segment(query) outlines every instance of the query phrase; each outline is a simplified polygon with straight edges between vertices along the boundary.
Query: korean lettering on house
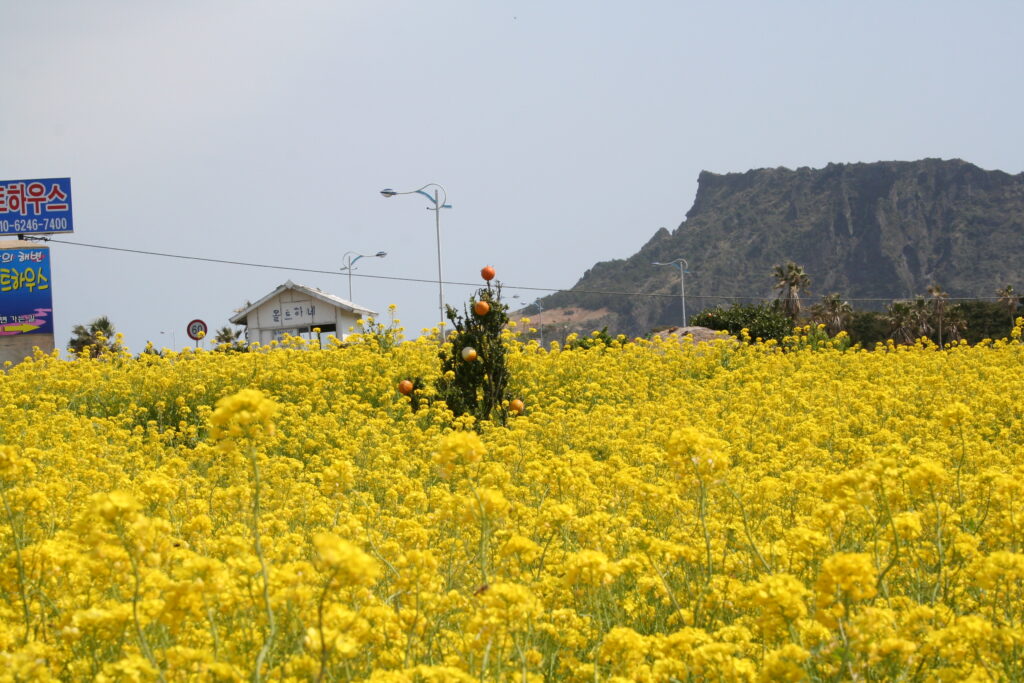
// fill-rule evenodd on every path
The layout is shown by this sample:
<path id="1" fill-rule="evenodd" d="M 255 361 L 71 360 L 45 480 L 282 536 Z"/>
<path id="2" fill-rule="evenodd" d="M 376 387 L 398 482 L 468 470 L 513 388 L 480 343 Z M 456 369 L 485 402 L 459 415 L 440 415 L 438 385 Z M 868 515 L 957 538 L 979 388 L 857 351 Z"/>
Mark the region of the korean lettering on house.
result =
<path id="1" fill-rule="evenodd" d="M 275 306 L 271 310 L 271 317 L 274 323 L 292 325 L 312 325 L 316 312 L 316 305 L 311 301 L 305 301 L 301 302 L 293 302 L 281 303 Z"/>

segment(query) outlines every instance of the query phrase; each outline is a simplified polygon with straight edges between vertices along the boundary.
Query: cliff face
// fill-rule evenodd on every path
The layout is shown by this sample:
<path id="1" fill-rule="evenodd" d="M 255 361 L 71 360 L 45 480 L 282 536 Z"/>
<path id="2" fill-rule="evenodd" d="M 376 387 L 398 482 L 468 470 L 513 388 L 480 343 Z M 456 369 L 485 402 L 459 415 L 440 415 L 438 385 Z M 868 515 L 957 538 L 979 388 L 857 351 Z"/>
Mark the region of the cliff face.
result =
<path id="1" fill-rule="evenodd" d="M 830 164 L 824 169 L 762 169 L 728 174 L 700 173 L 696 199 L 684 222 L 673 232 L 661 229 L 631 258 L 595 264 L 573 289 L 679 295 L 678 270 L 650 265 L 682 257 L 689 263 L 686 285 L 688 315 L 719 303 L 760 300 L 773 297 L 772 266 L 792 260 L 802 266 L 812 279 L 810 298 L 816 300 L 826 293 L 838 292 L 858 309 L 878 309 L 894 299 L 924 294 L 929 284 L 940 284 L 952 297 L 993 296 L 997 288 L 1009 283 L 1020 289 L 1024 282 L 1024 173 L 1014 176 L 998 171 L 986 171 L 961 160 Z M 631 335 L 644 334 L 656 325 L 677 324 L 680 316 L 678 298 L 592 294 L 570 291 L 545 298 L 544 309 L 607 309 L 588 323 Z"/>

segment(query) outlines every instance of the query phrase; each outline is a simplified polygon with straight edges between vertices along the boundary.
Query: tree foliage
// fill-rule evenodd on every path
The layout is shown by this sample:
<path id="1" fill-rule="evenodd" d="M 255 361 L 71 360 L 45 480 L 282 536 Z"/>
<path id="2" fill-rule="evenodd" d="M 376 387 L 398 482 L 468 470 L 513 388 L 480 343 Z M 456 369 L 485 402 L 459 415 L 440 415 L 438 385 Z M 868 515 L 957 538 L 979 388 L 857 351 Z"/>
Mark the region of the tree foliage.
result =
<path id="1" fill-rule="evenodd" d="M 1012 285 L 1008 284 L 995 292 L 999 298 L 999 304 L 1008 312 L 1011 328 L 1014 324 L 1016 315 L 1020 305 L 1020 297 L 1014 289 Z"/>
<path id="2" fill-rule="evenodd" d="M 225 325 L 217 330 L 214 337 L 215 351 L 232 351 L 243 352 L 248 350 L 248 346 L 245 341 L 241 339 L 242 330 Z"/>
<path id="3" fill-rule="evenodd" d="M 783 312 L 794 322 L 798 319 L 801 309 L 800 294 L 808 289 L 810 285 L 810 279 L 802 267 L 791 261 L 783 265 L 776 265 L 773 272 L 773 276 L 775 280 L 775 288 L 779 290 L 777 301 Z"/>
<path id="4" fill-rule="evenodd" d="M 690 320 L 693 325 L 705 327 L 715 330 L 722 330 L 734 335 L 739 335 L 742 329 L 746 329 L 752 338 L 772 339 L 779 340 L 792 332 L 793 324 L 791 319 L 772 304 L 761 303 L 759 304 L 734 304 L 729 307 L 720 306 L 702 311 Z"/>
<path id="5" fill-rule="evenodd" d="M 830 336 L 834 336 L 841 331 L 848 331 L 853 314 L 853 309 L 849 302 L 843 300 L 838 293 L 833 293 L 824 296 L 821 302 L 813 306 L 811 312 L 811 321 L 816 324 L 824 324 Z"/>
<path id="6" fill-rule="evenodd" d="M 501 300 L 501 286 L 488 284 L 471 297 L 461 314 L 451 306 L 446 307 L 447 317 L 454 327 L 440 353 L 442 374 L 437 383 L 438 394 L 457 417 L 469 414 L 477 420 L 497 420 L 504 425 L 508 415 L 504 402 L 508 399 L 507 390 L 509 376 L 507 366 L 507 348 L 501 336 L 508 322 L 507 307 Z M 483 315 L 478 315 L 474 310 L 476 302 L 486 302 L 490 309 Z M 468 361 L 464 355 L 466 348 L 476 352 L 476 358 Z"/>
<path id="7" fill-rule="evenodd" d="M 90 355 L 98 355 L 105 351 L 114 352 L 122 350 L 122 346 L 118 340 L 116 330 L 113 324 L 107 316 L 101 316 L 84 325 L 78 324 L 72 328 L 72 336 L 67 345 L 68 350 L 77 355 L 82 355 L 88 347 Z"/>

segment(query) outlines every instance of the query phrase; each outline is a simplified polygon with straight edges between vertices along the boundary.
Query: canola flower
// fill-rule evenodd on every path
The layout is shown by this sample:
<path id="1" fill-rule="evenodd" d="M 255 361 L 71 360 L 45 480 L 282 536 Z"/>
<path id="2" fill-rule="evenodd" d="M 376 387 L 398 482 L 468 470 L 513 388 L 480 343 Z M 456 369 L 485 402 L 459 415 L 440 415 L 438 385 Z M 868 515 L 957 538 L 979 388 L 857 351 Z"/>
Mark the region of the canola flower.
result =
<path id="1" fill-rule="evenodd" d="M 587 348 L 521 343 L 509 332 L 511 389 L 529 408 L 503 426 L 455 419 L 430 388 L 439 371 L 434 340 L 399 343 L 392 330 L 377 326 L 345 343 L 293 340 L 244 353 L 102 353 L 68 362 L 41 354 L 0 374 L 0 616 L 0 680 L 290 680 L 440 681 L 465 680 L 1018 680 L 1024 677 L 1024 354 L 1018 327 L 1012 339 L 937 350 L 928 342 L 862 351 L 807 327 L 782 343 L 616 341 Z M 425 400 L 416 411 L 394 387 L 404 377 L 423 377 Z"/>

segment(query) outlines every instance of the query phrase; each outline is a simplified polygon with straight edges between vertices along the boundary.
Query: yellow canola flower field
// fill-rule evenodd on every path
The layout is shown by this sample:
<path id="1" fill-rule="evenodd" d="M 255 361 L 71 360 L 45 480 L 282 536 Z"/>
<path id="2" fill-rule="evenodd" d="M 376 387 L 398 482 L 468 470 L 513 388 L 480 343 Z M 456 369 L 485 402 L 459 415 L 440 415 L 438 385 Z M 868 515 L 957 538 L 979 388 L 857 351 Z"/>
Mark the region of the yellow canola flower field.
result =
<path id="1" fill-rule="evenodd" d="M 1018 327 L 1012 340 L 938 350 L 929 344 L 850 351 L 807 330 L 784 344 L 643 342 L 546 349 L 509 337 L 512 394 L 525 400 L 526 410 L 502 425 L 454 420 L 440 400 L 414 405 L 395 389 L 400 379 L 421 378 L 428 388 L 439 372 L 436 340 L 382 344 L 380 335 L 368 335 L 321 350 L 298 340 L 248 353 L 190 352 L 61 360 L 40 354 L 0 376 L 0 680 L 203 680 L 530 681 L 1021 680 L 1024 676 L 1024 353 Z"/>

